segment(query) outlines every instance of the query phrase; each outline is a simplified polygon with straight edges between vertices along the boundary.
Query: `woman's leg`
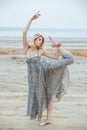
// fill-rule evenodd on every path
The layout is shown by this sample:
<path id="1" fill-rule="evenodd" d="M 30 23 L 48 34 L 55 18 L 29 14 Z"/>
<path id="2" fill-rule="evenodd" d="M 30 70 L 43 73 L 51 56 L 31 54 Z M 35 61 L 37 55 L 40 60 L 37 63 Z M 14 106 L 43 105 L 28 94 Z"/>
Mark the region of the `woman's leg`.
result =
<path id="1" fill-rule="evenodd" d="M 49 122 L 53 121 L 51 120 L 52 116 L 53 104 L 53 97 L 52 97 L 47 109 L 47 121 Z"/>
<path id="2" fill-rule="evenodd" d="M 46 119 L 41 122 L 40 125 L 43 126 L 49 124 L 53 123 L 52 122 L 52 116 L 53 104 L 53 97 L 52 97 L 50 102 L 47 108 L 47 115 Z"/>
<path id="3" fill-rule="evenodd" d="M 61 42 L 56 42 L 54 38 L 53 37 L 49 37 L 49 39 L 50 39 L 52 43 L 52 47 L 54 48 L 58 48 L 59 53 L 62 55 L 64 55 L 66 53 L 71 53 L 68 51 L 63 47 Z"/>
<path id="4" fill-rule="evenodd" d="M 60 53 L 62 57 L 65 53 L 72 54 L 70 52 L 66 50 L 63 46 L 59 47 L 58 46 L 58 50 Z"/>

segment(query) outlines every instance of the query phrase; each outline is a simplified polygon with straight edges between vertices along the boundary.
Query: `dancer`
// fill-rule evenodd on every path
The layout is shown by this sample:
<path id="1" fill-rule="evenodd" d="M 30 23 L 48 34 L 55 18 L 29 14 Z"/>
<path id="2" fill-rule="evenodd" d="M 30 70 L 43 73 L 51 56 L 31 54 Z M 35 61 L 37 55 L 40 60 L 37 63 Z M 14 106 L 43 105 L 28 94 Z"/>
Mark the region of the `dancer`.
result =
<path id="1" fill-rule="evenodd" d="M 43 48 L 45 41 L 44 37 L 40 34 L 39 33 L 35 34 L 31 41 L 28 41 L 27 36 L 27 34 L 33 20 L 35 20 L 41 16 L 40 12 L 38 11 L 37 13 L 32 16 L 27 25 L 23 33 L 23 46 L 26 58 L 26 61 L 28 65 L 28 81 L 29 89 L 28 94 L 27 111 L 27 115 L 30 116 L 30 119 L 35 119 L 38 115 L 38 120 L 40 120 L 40 125 L 43 126 L 52 123 L 52 116 L 53 102 L 58 101 L 61 99 L 64 94 L 66 94 L 68 87 L 68 72 L 67 65 L 72 64 L 74 60 L 73 56 L 71 53 L 64 49 L 61 42 L 55 42 L 55 40 L 51 37 L 48 38 L 51 40 L 52 46 L 53 47 L 57 48 L 55 53 L 50 53 L 43 49 Z M 57 60 L 55 61 L 50 61 L 52 62 L 46 61 L 41 61 L 41 56 L 44 56 Z M 42 117 L 42 113 L 46 108 L 47 110 L 47 116 L 45 120 L 41 121 Z M 59 55 L 63 56 L 62 57 L 61 61 L 60 58 L 58 61 Z"/>

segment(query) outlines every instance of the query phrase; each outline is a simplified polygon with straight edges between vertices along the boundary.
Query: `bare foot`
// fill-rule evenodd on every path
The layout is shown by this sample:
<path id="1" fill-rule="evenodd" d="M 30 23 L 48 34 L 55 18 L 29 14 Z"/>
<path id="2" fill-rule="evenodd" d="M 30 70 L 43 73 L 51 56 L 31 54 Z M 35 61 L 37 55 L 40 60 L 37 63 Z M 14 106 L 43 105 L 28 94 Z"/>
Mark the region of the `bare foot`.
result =
<path id="1" fill-rule="evenodd" d="M 56 43 L 52 43 L 52 47 L 54 48 L 57 47 L 61 47 L 62 45 L 62 43 L 60 42 Z"/>
<path id="2" fill-rule="evenodd" d="M 48 120 L 46 119 L 40 122 L 40 126 L 44 126 L 50 124 L 52 124 L 52 120 Z"/>
<path id="3" fill-rule="evenodd" d="M 62 45 L 61 41 L 60 43 L 59 41 L 57 44 L 56 42 L 56 47 L 61 47 Z"/>
<path id="4" fill-rule="evenodd" d="M 49 36 L 50 41 L 51 39 L 53 49 L 55 46 L 56 48 L 56 43 L 54 39 L 53 38 Z"/>
<path id="5" fill-rule="evenodd" d="M 50 37 L 48 38 L 50 39 L 52 43 L 52 47 L 54 48 L 55 47 L 61 47 L 62 45 L 62 43 L 60 42 L 55 42 L 54 38 Z"/>

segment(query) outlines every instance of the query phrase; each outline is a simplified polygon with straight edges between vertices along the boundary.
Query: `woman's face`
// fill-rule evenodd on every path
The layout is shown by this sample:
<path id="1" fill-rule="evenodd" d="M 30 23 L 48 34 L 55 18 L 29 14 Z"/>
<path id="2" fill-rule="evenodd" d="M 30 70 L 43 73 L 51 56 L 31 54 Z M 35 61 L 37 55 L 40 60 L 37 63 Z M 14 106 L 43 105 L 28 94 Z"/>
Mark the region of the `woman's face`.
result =
<path id="1" fill-rule="evenodd" d="M 35 41 L 35 43 L 34 41 L 35 46 L 40 47 L 42 45 L 42 41 L 43 41 L 42 37 L 38 37 Z"/>

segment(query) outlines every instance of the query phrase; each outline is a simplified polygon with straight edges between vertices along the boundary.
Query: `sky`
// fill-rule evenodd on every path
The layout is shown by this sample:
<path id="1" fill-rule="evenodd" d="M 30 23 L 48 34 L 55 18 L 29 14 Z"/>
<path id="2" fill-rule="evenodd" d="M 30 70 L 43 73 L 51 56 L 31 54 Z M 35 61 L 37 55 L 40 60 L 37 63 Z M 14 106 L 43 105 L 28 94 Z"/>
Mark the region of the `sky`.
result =
<path id="1" fill-rule="evenodd" d="M 39 18 L 32 23 L 32 28 L 49 28 L 66 29 L 87 29 L 87 0 L 0 0 L 0 27 L 25 27 L 27 24 L 32 15 L 36 13 L 39 10 L 41 14 L 40 18 Z"/>

